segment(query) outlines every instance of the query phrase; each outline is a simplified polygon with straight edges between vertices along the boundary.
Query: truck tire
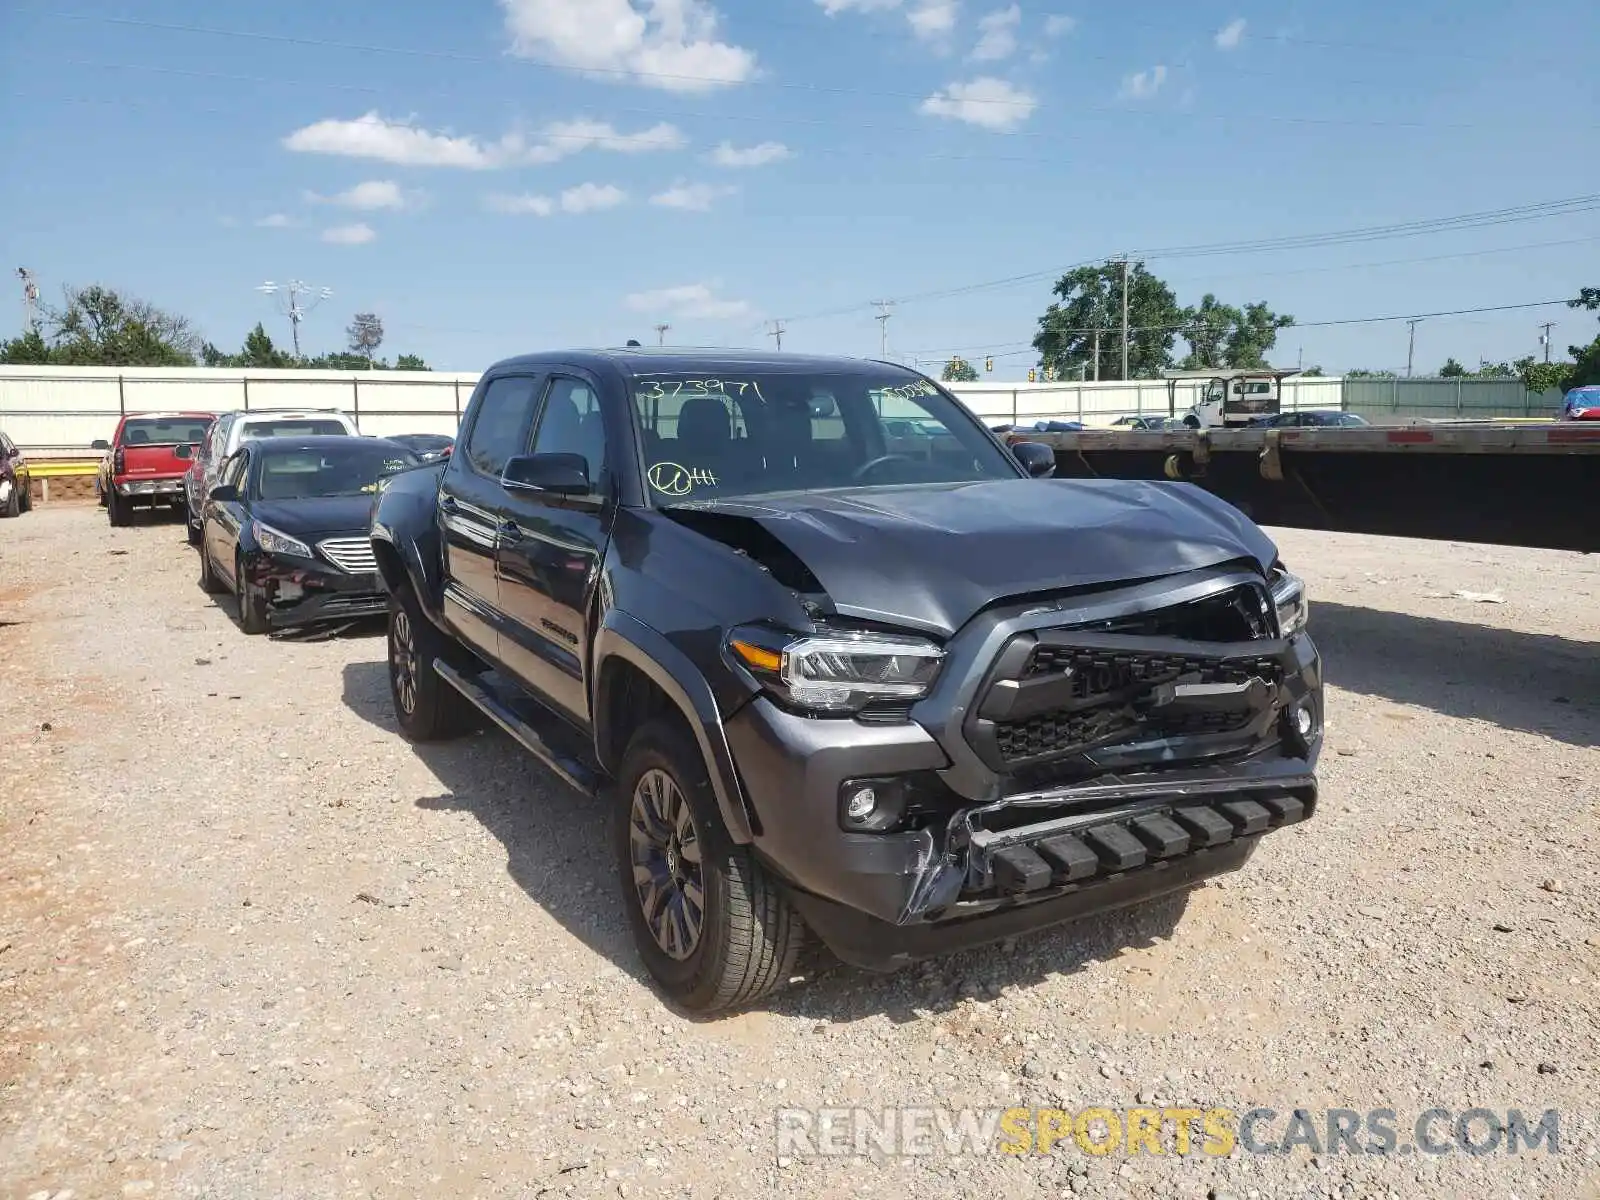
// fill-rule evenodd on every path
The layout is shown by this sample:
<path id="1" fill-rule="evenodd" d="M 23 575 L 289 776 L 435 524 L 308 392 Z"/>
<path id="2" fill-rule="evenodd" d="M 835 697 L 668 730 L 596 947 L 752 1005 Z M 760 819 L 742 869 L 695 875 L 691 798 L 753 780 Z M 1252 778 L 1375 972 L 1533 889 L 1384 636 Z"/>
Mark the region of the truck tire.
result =
<path id="1" fill-rule="evenodd" d="M 692 737 L 677 723 L 652 721 L 638 730 L 629 743 L 619 771 L 614 836 L 623 901 L 635 942 L 647 969 L 671 999 L 690 1011 L 712 1013 L 751 1003 L 783 987 L 791 977 L 805 938 L 804 924 L 781 889 L 747 847 L 734 845 L 722 824 L 702 754 Z"/>
<path id="2" fill-rule="evenodd" d="M 236 556 L 235 567 L 235 594 L 237 598 L 241 630 L 249 635 L 265 634 L 269 629 L 266 595 L 262 590 L 250 584 L 246 578 L 242 558 Z"/>
<path id="3" fill-rule="evenodd" d="M 31 476 L 28 485 L 22 489 L 21 500 L 21 512 L 26 513 L 33 511 L 33 501 L 31 493 Z"/>
<path id="4" fill-rule="evenodd" d="M 105 502 L 108 514 L 109 524 L 114 527 L 127 527 L 131 522 L 131 508 L 129 502 L 117 494 L 114 488 L 105 493 Z"/>
<path id="5" fill-rule="evenodd" d="M 404 737 L 418 743 L 448 740 L 467 732 L 475 724 L 471 704 L 437 674 L 432 665 L 437 657 L 451 658 L 451 647 L 444 636 L 423 613 L 409 585 L 403 585 L 390 595 L 387 645 L 391 696 L 397 722 Z"/>
<path id="6" fill-rule="evenodd" d="M 0 517 L 13 518 L 19 517 L 24 510 L 20 487 L 14 482 L 8 494 L 4 507 L 0 509 Z"/>

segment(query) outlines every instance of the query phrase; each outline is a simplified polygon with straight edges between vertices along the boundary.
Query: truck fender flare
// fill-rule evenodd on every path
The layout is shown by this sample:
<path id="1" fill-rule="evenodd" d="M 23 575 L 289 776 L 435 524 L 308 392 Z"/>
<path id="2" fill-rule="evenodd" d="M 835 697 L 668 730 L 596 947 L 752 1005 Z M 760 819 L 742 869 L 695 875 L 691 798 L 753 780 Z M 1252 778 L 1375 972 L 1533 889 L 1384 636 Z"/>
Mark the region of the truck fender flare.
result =
<path id="1" fill-rule="evenodd" d="M 430 573 L 427 565 L 429 558 L 423 555 L 414 539 L 406 537 L 396 537 L 394 530 L 384 525 L 374 525 L 370 535 L 373 542 L 385 545 L 399 559 L 405 579 L 392 578 L 393 562 L 381 554 L 377 555 L 380 577 L 386 590 L 393 594 L 402 583 L 409 583 L 423 613 L 436 625 L 443 626 L 441 591 L 437 577 L 437 568 Z M 437 556 L 431 560 L 437 564 Z"/>
<path id="2" fill-rule="evenodd" d="M 750 844 L 753 840 L 752 824 L 719 711 L 708 683 L 687 656 L 656 630 L 623 613 L 612 611 L 606 615 L 595 637 L 593 678 L 598 686 L 606 661 L 618 657 L 641 671 L 665 693 L 680 710 L 698 742 L 724 823 L 735 844 Z M 591 701 L 594 712 L 601 713 L 598 694 Z"/>

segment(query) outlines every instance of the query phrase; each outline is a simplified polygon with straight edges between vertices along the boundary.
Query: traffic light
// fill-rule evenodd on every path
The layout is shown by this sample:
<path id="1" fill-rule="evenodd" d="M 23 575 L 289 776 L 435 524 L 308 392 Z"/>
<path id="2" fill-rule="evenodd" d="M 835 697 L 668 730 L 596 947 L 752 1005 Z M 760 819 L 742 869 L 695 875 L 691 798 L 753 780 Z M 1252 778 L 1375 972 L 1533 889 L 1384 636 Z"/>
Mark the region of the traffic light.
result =
<path id="1" fill-rule="evenodd" d="M 1028 382 L 1032 383 L 1036 381 L 1036 369 L 1030 368 L 1027 374 L 1027 378 Z"/>
<path id="2" fill-rule="evenodd" d="M 985 372 L 993 372 L 993 357 L 986 357 L 985 362 Z"/>

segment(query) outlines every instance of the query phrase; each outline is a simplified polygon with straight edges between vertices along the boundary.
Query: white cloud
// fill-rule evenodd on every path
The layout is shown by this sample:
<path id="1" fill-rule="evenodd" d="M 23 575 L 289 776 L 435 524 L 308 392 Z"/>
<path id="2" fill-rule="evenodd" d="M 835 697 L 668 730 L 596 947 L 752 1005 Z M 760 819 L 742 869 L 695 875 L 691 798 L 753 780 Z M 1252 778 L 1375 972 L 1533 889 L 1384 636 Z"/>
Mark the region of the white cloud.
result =
<path id="1" fill-rule="evenodd" d="M 314 203 L 325 202 L 364 211 L 387 209 L 404 209 L 411 200 L 396 182 L 390 181 L 365 181 L 345 191 L 326 197 L 313 192 L 306 192 L 306 199 Z"/>
<path id="2" fill-rule="evenodd" d="M 554 122 L 545 126 L 541 133 L 542 143 L 531 148 L 525 156 L 527 162 L 538 164 L 553 162 L 591 148 L 629 154 L 680 149 L 687 143 L 683 133 L 673 125 L 664 122 L 634 133 L 621 133 L 608 123 L 581 118 L 573 120 Z"/>
<path id="3" fill-rule="evenodd" d="M 560 205 L 564 212 L 575 214 L 610 209 L 618 206 L 626 200 L 626 193 L 614 185 L 602 185 L 586 182 L 561 192 Z"/>
<path id="4" fill-rule="evenodd" d="M 1246 19 L 1239 18 L 1232 21 L 1222 28 L 1215 36 L 1214 41 L 1217 48 L 1224 50 L 1231 50 L 1237 48 L 1241 43 L 1247 24 Z"/>
<path id="5" fill-rule="evenodd" d="M 1008 7 L 987 14 L 978 20 L 979 39 L 970 57 L 976 61 L 998 61 L 1010 56 L 1017 48 L 1017 31 L 1020 26 L 1022 15 L 1020 7 L 1015 3 Z"/>
<path id="6" fill-rule="evenodd" d="M 279 229 L 294 227 L 297 223 L 294 218 L 282 213 L 273 213 L 254 222 L 258 227 Z"/>
<path id="7" fill-rule="evenodd" d="M 652 196 L 649 203 L 657 206 L 697 212 L 709 211 L 717 199 L 733 194 L 737 189 L 727 186 L 716 186 L 704 183 L 686 183 L 680 181 L 669 188 Z"/>
<path id="8" fill-rule="evenodd" d="M 1148 70 L 1134 73 L 1124 78 L 1120 92 L 1122 98 L 1141 100 L 1154 97 L 1164 84 L 1167 76 L 1167 68 L 1163 65 L 1157 65 Z"/>
<path id="9" fill-rule="evenodd" d="M 719 14 L 704 0 L 500 0 L 515 54 L 576 69 L 604 72 L 643 85 L 670 91 L 703 92 L 748 81 L 755 74 L 756 60 L 753 52 L 715 39 Z"/>
<path id="10" fill-rule="evenodd" d="M 293 132 L 284 139 L 283 146 L 292 151 L 378 160 L 403 165 L 487 169 L 504 166 L 526 152 L 521 138 L 511 134 L 497 143 L 485 143 L 473 137 L 431 132 L 407 120 L 389 120 L 373 110 L 354 120 L 325 119 Z"/>
<path id="11" fill-rule="evenodd" d="M 750 316 L 754 310 L 747 301 L 722 298 L 716 295 L 717 285 L 709 283 L 698 283 L 629 294 L 624 302 L 629 309 L 637 312 L 681 317 L 688 319 L 728 320 Z"/>
<path id="12" fill-rule="evenodd" d="M 1006 81 L 990 77 L 979 77 L 970 81 L 953 83 L 924 100 L 918 110 L 924 114 L 949 118 L 996 130 L 1009 130 L 1025 122 L 1038 105 L 1036 97 L 1015 87 Z"/>
<path id="13" fill-rule="evenodd" d="M 492 193 L 484 199 L 485 207 L 492 211 L 508 215 L 533 215 L 541 217 L 548 217 L 554 213 L 556 205 L 549 197 L 530 194 L 516 194 Z"/>
<path id="14" fill-rule="evenodd" d="M 364 223 L 357 223 L 348 225 L 329 228 L 323 231 L 320 239 L 327 243 L 341 245 L 359 245 L 369 243 L 376 239 L 377 235 L 373 229 Z"/>
<path id="15" fill-rule="evenodd" d="M 784 144 L 770 141 L 744 148 L 737 148 L 727 141 L 723 141 L 710 153 L 709 160 L 715 165 L 734 168 L 757 167 L 785 160 L 793 156 L 793 152 Z"/>
<path id="16" fill-rule="evenodd" d="M 916 0 L 908 11 L 907 17 L 915 34 L 921 38 L 934 39 L 948 35 L 955 27 L 959 7 L 958 0 Z"/>
<path id="17" fill-rule="evenodd" d="M 853 10 L 860 11 L 886 10 L 898 7 L 901 0 L 816 0 L 828 16 L 834 16 L 841 12 Z"/>
<path id="18" fill-rule="evenodd" d="M 1047 37 L 1059 37 L 1067 35 L 1074 31 L 1078 23 L 1075 17 L 1065 15 L 1049 15 L 1044 22 L 1044 32 Z"/>

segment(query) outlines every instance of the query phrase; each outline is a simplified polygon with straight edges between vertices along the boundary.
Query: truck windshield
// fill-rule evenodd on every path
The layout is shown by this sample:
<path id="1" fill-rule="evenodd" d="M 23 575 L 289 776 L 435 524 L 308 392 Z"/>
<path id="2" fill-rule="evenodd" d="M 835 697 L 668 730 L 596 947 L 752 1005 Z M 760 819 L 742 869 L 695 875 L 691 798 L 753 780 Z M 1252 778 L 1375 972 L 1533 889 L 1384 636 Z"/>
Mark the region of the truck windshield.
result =
<path id="1" fill-rule="evenodd" d="M 883 370 L 842 373 L 785 372 L 766 369 L 696 377 L 680 372 L 635 375 L 634 402 L 645 452 L 647 481 L 653 503 L 755 495 L 769 492 L 928 482 L 962 482 L 1017 478 L 1021 469 L 988 438 L 976 420 L 938 388 L 910 371 Z"/>
<path id="2" fill-rule="evenodd" d="M 122 441 L 126 446 L 147 445 L 159 445 L 164 446 L 197 444 L 204 440 L 209 422 L 203 419 L 181 417 L 159 418 L 129 418 L 123 426 Z"/>
<path id="3" fill-rule="evenodd" d="M 270 449 L 260 456 L 257 474 L 257 494 L 261 500 L 282 500 L 353 496 L 375 493 L 380 478 L 418 464 L 421 460 L 405 449 L 366 444 L 351 444 L 337 447 Z"/>

